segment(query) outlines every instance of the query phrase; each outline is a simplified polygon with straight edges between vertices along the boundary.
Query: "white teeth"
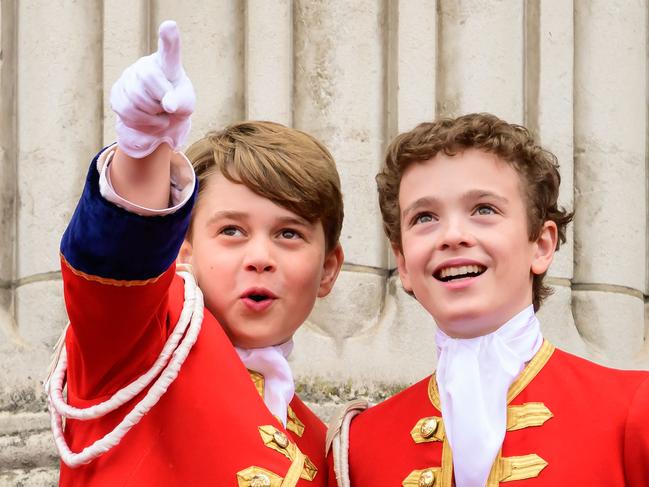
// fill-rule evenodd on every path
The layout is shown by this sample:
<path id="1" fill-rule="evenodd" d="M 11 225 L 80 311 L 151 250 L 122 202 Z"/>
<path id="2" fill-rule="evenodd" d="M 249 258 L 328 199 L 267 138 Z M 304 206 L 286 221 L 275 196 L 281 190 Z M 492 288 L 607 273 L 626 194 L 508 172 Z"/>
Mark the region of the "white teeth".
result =
<path id="1" fill-rule="evenodd" d="M 469 273 L 478 273 L 485 269 L 484 267 L 479 265 L 466 265 L 468 266 L 447 267 L 441 270 L 439 274 L 441 278 L 452 277 L 452 276 L 463 275 Z"/>

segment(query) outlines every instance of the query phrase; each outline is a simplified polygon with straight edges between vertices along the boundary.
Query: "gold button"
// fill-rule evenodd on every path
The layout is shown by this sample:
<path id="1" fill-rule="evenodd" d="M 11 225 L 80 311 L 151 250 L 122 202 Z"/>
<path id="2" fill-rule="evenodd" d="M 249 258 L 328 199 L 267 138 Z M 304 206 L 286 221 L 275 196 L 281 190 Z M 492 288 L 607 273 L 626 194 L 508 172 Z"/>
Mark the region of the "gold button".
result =
<path id="1" fill-rule="evenodd" d="M 424 470 L 420 475 L 419 481 L 418 483 L 419 487 L 430 487 L 434 486 L 435 482 L 435 477 L 433 471 L 429 469 L 430 470 Z"/>
<path id="2" fill-rule="evenodd" d="M 274 442 L 281 448 L 283 449 L 287 447 L 289 445 L 289 441 L 286 435 L 282 432 L 278 430 L 274 432 L 273 437 Z"/>
<path id="3" fill-rule="evenodd" d="M 423 438 L 427 439 L 433 436 L 436 431 L 438 426 L 438 421 L 434 418 L 427 418 L 422 424 L 420 428 L 420 432 Z"/>
<path id="4" fill-rule="evenodd" d="M 262 473 L 258 473 L 251 479 L 250 483 L 250 487 L 269 487 L 271 486 L 271 482 L 270 478 L 266 475 Z"/>

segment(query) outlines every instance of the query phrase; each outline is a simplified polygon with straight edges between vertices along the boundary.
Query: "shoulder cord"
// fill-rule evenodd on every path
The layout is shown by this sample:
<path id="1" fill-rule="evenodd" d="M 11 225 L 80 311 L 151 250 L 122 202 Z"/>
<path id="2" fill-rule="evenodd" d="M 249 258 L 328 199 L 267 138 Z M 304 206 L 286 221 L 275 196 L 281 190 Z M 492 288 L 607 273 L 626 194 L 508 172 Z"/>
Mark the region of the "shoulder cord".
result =
<path id="1" fill-rule="evenodd" d="M 202 293 L 195 280 L 189 266 L 179 266 L 178 275 L 185 280 L 183 309 L 174 330 L 167 340 L 158 358 L 148 371 L 128 385 L 114 393 L 108 400 L 87 408 L 78 408 L 70 406 L 63 397 L 63 390 L 66 382 L 67 358 L 64 341 L 54 357 L 54 368 L 44 385 L 47 396 L 51 419 L 51 425 L 56 446 L 63 462 L 72 468 L 88 463 L 117 445 L 125 435 L 160 399 L 177 376 L 189 352 L 196 341 L 202 324 L 204 310 Z M 72 452 L 66 442 L 63 433 L 63 417 L 81 420 L 88 420 L 101 417 L 125 404 L 153 383 L 145 395 L 113 430 L 78 453 Z"/>
<path id="2" fill-rule="evenodd" d="M 331 449 L 334 465 L 334 470 L 338 487 L 351 487 L 349 468 L 349 439 L 350 425 L 353 418 L 369 407 L 368 401 L 362 400 L 354 400 L 343 405 L 328 427 L 326 438 L 325 453 L 328 455 Z"/>

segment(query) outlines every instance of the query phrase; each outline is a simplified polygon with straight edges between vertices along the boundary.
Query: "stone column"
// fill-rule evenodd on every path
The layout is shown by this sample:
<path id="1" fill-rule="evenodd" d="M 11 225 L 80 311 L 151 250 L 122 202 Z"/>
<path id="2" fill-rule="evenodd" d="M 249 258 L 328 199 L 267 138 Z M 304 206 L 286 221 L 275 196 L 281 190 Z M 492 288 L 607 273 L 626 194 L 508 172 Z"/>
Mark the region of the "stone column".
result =
<path id="1" fill-rule="evenodd" d="M 525 124 L 540 140 L 542 146 L 554 153 L 559 160 L 561 180 L 559 203 L 569 211 L 573 209 L 573 155 L 574 151 L 573 122 L 573 45 L 574 41 L 573 12 L 573 1 L 557 0 L 543 1 L 535 0 L 526 3 L 525 95 Z M 572 289 L 574 251 L 573 244 L 573 224 L 567 228 L 567 242 L 561 246 L 547 275 L 546 282 L 552 286 L 554 293 L 543 305 L 539 315 L 545 337 L 558 346 L 580 355 L 588 354 L 585 345 L 576 328 L 572 314 Z"/>
<path id="2" fill-rule="evenodd" d="M 644 351 L 644 300 L 647 279 L 646 246 L 646 209 L 647 173 L 645 161 L 647 129 L 646 109 L 647 99 L 647 8 L 645 3 L 619 0 L 575 0 L 575 205 L 577 214 L 574 229 L 576 257 L 575 268 L 574 305 L 577 327 L 595 355 L 603 361 L 626 367 L 633 366 Z"/>
<path id="3" fill-rule="evenodd" d="M 12 457 L 21 459 L 13 465 L 19 470 L 2 473 L 8 482 L 22 482 L 21 464 L 36 468 L 28 475 L 36 482 L 54 482 L 56 461 L 42 391 L 42 381 L 46 375 L 52 349 L 66 322 L 61 286 L 58 255 L 59 241 L 81 191 L 90 159 L 101 146 L 101 11 L 99 1 L 78 2 L 54 1 L 48 3 L 27 0 L 13 3 L 16 9 L 13 24 L 17 30 L 16 71 L 17 87 L 16 101 L 17 117 L 16 134 L 19 145 L 14 147 L 18 201 L 15 239 L 16 251 L 14 277 L 17 346 L 3 355 L 3 390 L 0 394 L 0 408 L 6 416 L 1 421 L 4 447 L 2 465 L 6 465 Z"/>
<path id="4" fill-rule="evenodd" d="M 482 0 L 439 0 L 440 28 L 438 95 L 439 114 L 453 116 L 471 112 L 490 112 L 512 123 L 521 123 L 524 119 L 524 76 L 523 72 L 524 32 L 524 2 L 486 2 Z"/>
<path id="5" fill-rule="evenodd" d="M 316 136 L 330 149 L 336 160 L 341 177 L 345 201 L 345 220 L 341 240 L 345 253 L 345 266 L 330 297 L 320 301 L 310 319 L 297 336 L 294 357 L 297 369 L 304 376 L 346 377 L 350 374 L 368 376 L 375 364 L 364 347 L 373 342 L 381 306 L 387 254 L 377 209 L 374 179 L 382 153 L 385 135 L 384 66 L 386 53 L 384 48 L 385 20 L 384 2 L 378 0 L 314 2 L 300 0 L 294 3 L 294 58 L 295 73 L 294 126 Z M 361 355 L 368 360 L 356 360 Z M 324 369 L 318 364 L 330 364 Z"/>
<path id="6" fill-rule="evenodd" d="M 15 99 L 17 86 L 15 73 L 16 65 L 16 55 L 15 2 L 1 2 L 0 7 L 0 48 L 3 54 L 0 60 L 0 125 L 2 129 L 0 133 L 0 335 L 3 339 L 0 348 L 0 353 L 5 347 L 9 347 L 16 332 L 15 322 L 13 318 L 13 296 L 15 235 L 16 185 L 16 112 Z"/>
<path id="7" fill-rule="evenodd" d="M 187 140 L 189 145 L 212 129 L 221 129 L 228 124 L 243 119 L 245 106 L 244 99 L 245 88 L 244 77 L 244 18 L 245 2 L 238 0 L 223 0 L 208 2 L 197 0 L 184 1 L 181 8 L 176 0 L 151 0 L 150 43 L 152 47 L 157 45 L 157 33 L 159 24 L 166 19 L 174 19 L 180 27 L 183 42 L 182 53 L 184 67 L 194 86 L 197 98 L 196 110 L 192 118 L 192 130 Z"/>
<path id="8" fill-rule="evenodd" d="M 293 44 L 292 3 L 288 0 L 247 0 L 245 16 L 245 86 L 246 90 L 245 103 L 246 109 L 245 113 L 246 119 L 275 121 L 290 126 L 292 122 L 293 58 Z"/>
<path id="9" fill-rule="evenodd" d="M 150 0 L 112 0 L 103 4 L 103 50 L 102 62 L 103 74 L 102 78 L 103 86 L 103 145 L 107 145 L 116 141 L 115 126 L 116 117 L 110 106 L 110 90 L 125 68 L 131 64 L 140 57 L 147 55 L 155 48 L 156 44 L 151 44 L 150 23 Z"/>

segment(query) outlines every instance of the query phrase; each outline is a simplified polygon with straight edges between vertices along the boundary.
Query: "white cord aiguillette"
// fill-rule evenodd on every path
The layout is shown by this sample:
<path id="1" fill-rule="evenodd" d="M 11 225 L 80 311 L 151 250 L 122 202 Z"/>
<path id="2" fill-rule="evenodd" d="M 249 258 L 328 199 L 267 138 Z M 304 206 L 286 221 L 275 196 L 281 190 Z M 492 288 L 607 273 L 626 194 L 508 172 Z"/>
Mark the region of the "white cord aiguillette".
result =
<path id="1" fill-rule="evenodd" d="M 178 273 L 184 280 L 184 304 L 179 320 L 164 346 L 158 358 L 148 371 L 130 384 L 119 390 L 104 402 L 85 408 L 78 408 L 68 405 L 63 396 L 63 390 L 65 386 L 67 366 L 67 355 L 63 341 L 55 354 L 53 370 L 45 382 L 45 388 L 48 398 L 52 429 L 56 446 L 63 462 L 72 468 L 88 463 L 117 445 L 125 435 L 160 399 L 177 376 L 189 352 L 196 341 L 202 324 L 204 308 L 202 292 L 197 285 L 190 266 L 178 265 Z M 72 452 L 66 442 L 63 433 L 63 418 L 86 420 L 99 418 L 129 402 L 151 384 L 147 393 L 112 431 L 78 453 Z"/>

